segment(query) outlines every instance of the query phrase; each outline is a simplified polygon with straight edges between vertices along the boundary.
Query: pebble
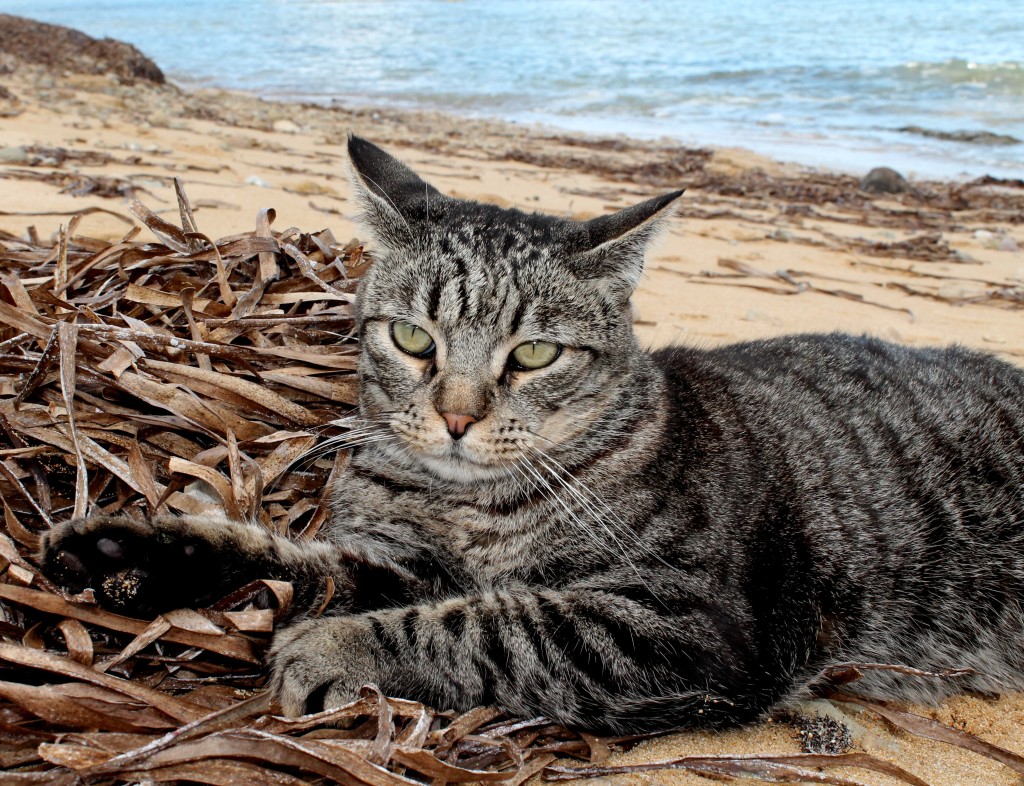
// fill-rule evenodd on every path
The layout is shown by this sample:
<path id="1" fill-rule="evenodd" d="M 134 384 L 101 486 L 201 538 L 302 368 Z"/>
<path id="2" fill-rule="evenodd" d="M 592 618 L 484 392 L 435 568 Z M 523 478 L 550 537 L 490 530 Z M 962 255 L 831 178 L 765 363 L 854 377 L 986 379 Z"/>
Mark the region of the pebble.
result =
<path id="1" fill-rule="evenodd" d="M 939 287 L 938 293 L 941 298 L 953 301 L 960 301 L 969 299 L 983 294 L 975 287 L 974 288 L 955 283 L 946 283 Z"/>
<path id="2" fill-rule="evenodd" d="M 878 167 L 871 170 L 860 182 L 860 189 L 868 193 L 883 194 L 891 194 L 909 192 L 914 189 L 907 180 L 897 171 L 888 167 Z"/>
<path id="3" fill-rule="evenodd" d="M 1019 245 L 1015 239 L 1004 232 L 995 232 L 983 229 L 978 229 L 973 234 L 973 238 L 978 241 L 984 248 L 1010 252 L 1016 252 L 1020 250 Z"/>
<path id="4" fill-rule="evenodd" d="M 29 160 L 29 155 L 24 147 L 16 146 L 0 147 L 0 162 L 12 164 L 26 164 Z"/>
<path id="5" fill-rule="evenodd" d="M 756 309 L 749 309 L 743 318 L 745 321 L 754 322 L 765 323 L 776 326 L 781 324 L 780 320 L 779 320 L 770 314 Z"/>
<path id="6" fill-rule="evenodd" d="M 245 179 L 245 184 L 265 188 L 271 188 L 271 184 L 264 179 L 256 175 L 251 175 Z"/>
<path id="7" fill-rule="evenodd" d="M 283 119 L 274 122 L 272 126 L 273 130 L 280 133 L 297 134 L 301 132 L 301 128 L 291 120 Z"/>

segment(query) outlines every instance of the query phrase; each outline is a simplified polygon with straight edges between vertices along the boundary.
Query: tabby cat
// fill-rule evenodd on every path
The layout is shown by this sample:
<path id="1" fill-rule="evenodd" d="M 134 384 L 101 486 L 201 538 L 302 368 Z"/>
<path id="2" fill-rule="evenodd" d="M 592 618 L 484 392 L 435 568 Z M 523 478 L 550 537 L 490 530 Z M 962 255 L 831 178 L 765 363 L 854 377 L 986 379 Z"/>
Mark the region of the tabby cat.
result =
<path id="1" fill-rule="evenodd" d="M 144 522 L 101 516 L 59 525 L 47 536 L 41 559 L 49 576 L 74 590 L 91 585 L 104 605 L 139 615 L 212 600 L 259 576 L 294 581 L 300 615 L 276 634 L 270 656 L 272 688 L 288 714 L 348 703 L 365 683 L 444 709 L 487 704 L 600 732 L 634 732 L 743 723 L 819 687 L 822 668 L 841 661 L 904 663 L 920 668 L 969 667 L 979 671 L 958 686 L 988 692 L 1024 686 L 1024 371 L 964 348 L 911 349 L 864 336 L 808 334 L 702 350 L 678 346 L 650 353 L 640 348 L 632 330 L 630 298 L 641 276 L 645 248 L 669 215 L 678 191 L 585 223 L 446 197 L 380 148 L 354 136 L 349 143 L 356 193 L 379 251 L 358 292 L 360 406 L 358 423 L 342 443 L 355 449 L 335 492 L 331 520 L 318 542 L 292 542 L 251 523 L 167 515 Z M 949 682 L 876 671 L 854 686 L 861 694 L 927 701 L 957 688 Z M 335 590 L 325 614 L 313 618 L 327 597 L 328 576 Z"/>

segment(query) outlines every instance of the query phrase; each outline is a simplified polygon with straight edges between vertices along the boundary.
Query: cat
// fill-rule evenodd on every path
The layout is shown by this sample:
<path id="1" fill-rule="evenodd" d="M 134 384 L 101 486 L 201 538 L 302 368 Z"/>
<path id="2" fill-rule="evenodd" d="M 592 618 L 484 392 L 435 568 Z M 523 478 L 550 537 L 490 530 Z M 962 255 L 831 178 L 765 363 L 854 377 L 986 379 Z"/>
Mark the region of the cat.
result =
<path id="1" fill-rule="evenodd" d="M 641 277 L 645 249 L 671 215 L 678 191 L 584 222 L 446 197 L 394 157 L 360 137 L 349 138 L 354 188 L 378 254 L 358 287 L 360 423 L 339 444 L 354 450 L 334 493 L 332 515 L 319 541 L 293 542 L 250 523 L 191 516 L 93 517 L 57 525 L 46 537 L 41 556 L 46 574 L 73 591 L 91 585 L 103 605 L 136 615 L 214 601 L 236 586 L 261 577 L 293 581 L 299 615 L 274 635 L 269 682 L 285 712 L 293 715 L 342 705 L 369 682 L 390 694 L 460 711 L 483 703 L 597 732 L 629 733 L 742 724 L 821 687 L 821 669 L 842 661 L 901 663 L 929 670 L 958 665 L 979 672 L 957 682 L 872 671 L 850 689 L 867 696 L 931 701 L 959 688 L 991 692 L 1024 686 L 1024 372 L 993 357 L 959 347 L 914 349 L 863 336 L 807 334 L 701 349 L 679 346 L 644 352 L 633 333 L 630 298 Z"/>

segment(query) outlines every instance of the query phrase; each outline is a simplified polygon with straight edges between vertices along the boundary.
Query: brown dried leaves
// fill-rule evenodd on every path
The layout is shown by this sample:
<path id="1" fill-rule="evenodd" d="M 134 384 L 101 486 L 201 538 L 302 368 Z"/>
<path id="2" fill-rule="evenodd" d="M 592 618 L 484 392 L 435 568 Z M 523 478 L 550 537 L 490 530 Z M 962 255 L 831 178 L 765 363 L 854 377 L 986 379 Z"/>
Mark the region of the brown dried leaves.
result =
<path id="1" fill-rule="evenodd" d="M 283 505 L 320 493 L 332 467 L 331 461 L 314 462 L 285 478 L 282 469 L 300 458 L 355 401 L 355 345 L 345 337 L 352 332 L 352 289 L 346 264 L 362 252 L 357 246 L 339 247 L 328 230 L 313 236 L 291 230 L 284 235 L 271 231 L 272 211 L 260 213 L 258 231 L 211 242 L 197 231 L 192 209 L 178 184 L 179 209 L 185 229 L 177 227 L 136 202 L 131 209 L 162 242 L 154 243 L 126 239 L 113 245 L 74 236 L 74 219 L 54 248 L 33 240 L 0 240 L 0 416 L 7 443 L 0 489 L 12 517 L 33 533 L 44 524 L 42 512 L 59 519 L 101 506 L 105 511 L 152 511 L 159 505 L 191 512 L 216 504 L 236 515 L 254 515 L 279 532 L 297 524 L 284 518 Z M 274 507 L 263 499 L 264 488 L 276 480 Z"/>

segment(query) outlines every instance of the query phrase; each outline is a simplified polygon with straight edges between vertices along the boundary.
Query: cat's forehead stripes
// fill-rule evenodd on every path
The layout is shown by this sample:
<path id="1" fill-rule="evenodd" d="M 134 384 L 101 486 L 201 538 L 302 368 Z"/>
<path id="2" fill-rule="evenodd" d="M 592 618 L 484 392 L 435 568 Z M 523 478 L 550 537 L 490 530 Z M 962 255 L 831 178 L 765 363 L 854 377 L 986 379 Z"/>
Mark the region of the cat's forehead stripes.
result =
<path id="1" fill-rule="evenodd" d="M 471 325 L 500 330 L 507 334 L 515 333 L 534 310 L 530 304 L 544 298 L 545 290 L 552 290 L 552 279 L 571 277 L 553 257 L 552 247 L 538 245 L 549 235 L 520 220 L 523 214 L 512 213 L 500 223 L 497 238 L 491 232 L 497 223 L 491 215 L 486 225 L 437 226 L 419 253 L 400 262 L 417 268 L 416 289 L 409 302 L 431 322 L 451 327 Z"/>

